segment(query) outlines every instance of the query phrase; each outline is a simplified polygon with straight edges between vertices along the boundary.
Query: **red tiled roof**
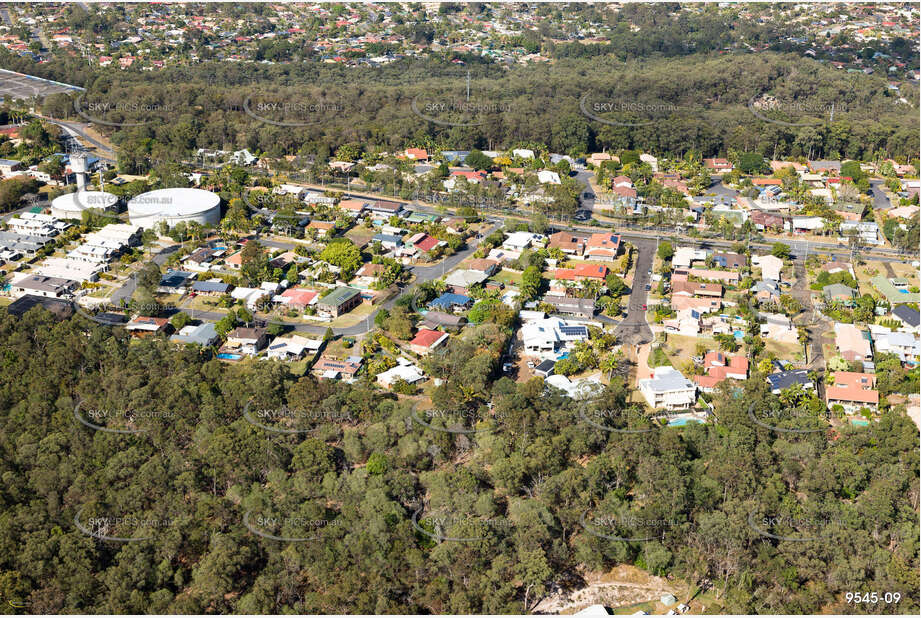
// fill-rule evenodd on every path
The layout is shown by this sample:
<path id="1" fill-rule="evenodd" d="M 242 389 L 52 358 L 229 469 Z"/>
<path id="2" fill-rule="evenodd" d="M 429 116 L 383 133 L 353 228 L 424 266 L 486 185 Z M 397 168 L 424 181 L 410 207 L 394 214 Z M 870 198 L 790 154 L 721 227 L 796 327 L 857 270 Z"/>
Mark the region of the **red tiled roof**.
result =
<path id="1" fill-rule="evenodd" d="M 432 346 L 443 337 L 445 336 L 445 333 L 438 331 L 423 328 L 419 330 L 415 337 L 410 341 L 410 345 L 414 345 L 427 348 Z"/>

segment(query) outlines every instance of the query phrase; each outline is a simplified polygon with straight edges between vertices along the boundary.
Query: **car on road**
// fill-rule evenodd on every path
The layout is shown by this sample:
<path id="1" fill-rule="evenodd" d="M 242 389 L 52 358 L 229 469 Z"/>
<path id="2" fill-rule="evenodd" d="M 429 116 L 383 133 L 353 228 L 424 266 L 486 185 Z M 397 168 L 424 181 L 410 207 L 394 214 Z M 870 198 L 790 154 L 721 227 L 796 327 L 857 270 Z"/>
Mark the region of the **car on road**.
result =
<path id="1" fill-rule="evenodd" d="M 645 287 L 645 291 L 649 291 L 651 290 L 651 286 L 650 284 L 646 284 Z"/>
<path id="2" fill-rule="evenodd" d="M 593 199 L 596 197 L 594 193 L 590 192 L 587 192 L 583 193 L 583 198 L 588 199 Z"/>
<path id="3" fill-rule="evenodd" d="M 647 310 L 647 304 L 644 304 L 643 303 L 642 308 L 644 311 Z"/>

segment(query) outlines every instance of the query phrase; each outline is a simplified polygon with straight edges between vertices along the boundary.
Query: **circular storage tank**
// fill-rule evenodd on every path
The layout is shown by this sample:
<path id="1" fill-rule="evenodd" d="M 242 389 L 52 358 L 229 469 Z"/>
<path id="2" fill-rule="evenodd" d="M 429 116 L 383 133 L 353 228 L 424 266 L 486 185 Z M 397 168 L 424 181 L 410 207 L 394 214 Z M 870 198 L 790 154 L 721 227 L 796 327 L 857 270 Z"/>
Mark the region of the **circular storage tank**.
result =
<path id="1" fill-rule="evenodd" d="M 181 222 L 196 222 L 203 225 L 216 225 L 220 219 L 220 197 L 216 194 L 205 190 L 190 188 L 170 188 L 151 191 L 137 196 L 128 202 L 127 207 L 130 223 L 148 229 L 165 220 L 171 228 Z"/>
<path id="2" fill-rule="evenodd" d="M 51 208 L 52 216 L 62 219 L 81 219 L 83 210 L 112 211 L 118 201 L 118 197 L 110 193 L 102 191 L 78 191 L 59 196 L 52 201 Z"/>

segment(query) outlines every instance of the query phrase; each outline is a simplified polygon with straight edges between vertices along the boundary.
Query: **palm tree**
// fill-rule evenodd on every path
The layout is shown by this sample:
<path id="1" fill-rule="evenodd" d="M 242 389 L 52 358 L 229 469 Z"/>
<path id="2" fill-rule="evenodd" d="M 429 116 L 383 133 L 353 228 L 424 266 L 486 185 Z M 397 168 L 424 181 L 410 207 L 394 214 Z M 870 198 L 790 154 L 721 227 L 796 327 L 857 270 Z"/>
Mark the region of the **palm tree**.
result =
<path id="1" fill-rule="evenodd" d="M 798 339 L 799 343 L 803 346 L 804 359 L 808 364 L 808 350 L 809 334 L 806 328 L 801 326 L 797 328 L 798 334 Z"/>

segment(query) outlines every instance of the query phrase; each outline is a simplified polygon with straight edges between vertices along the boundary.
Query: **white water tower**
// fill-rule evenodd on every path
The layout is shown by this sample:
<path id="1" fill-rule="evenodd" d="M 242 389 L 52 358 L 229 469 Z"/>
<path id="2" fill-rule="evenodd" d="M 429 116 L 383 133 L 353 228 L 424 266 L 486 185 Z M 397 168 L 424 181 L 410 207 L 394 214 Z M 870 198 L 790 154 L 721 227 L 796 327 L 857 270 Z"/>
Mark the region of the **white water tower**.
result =
<path id="1" fill-rule="evenodd" d="M 78 189 L 79 190 L 84 190 L 86 183 L 87 161 L 87 157 L 85 153 L 72 153 L 70 156 L 70 169 L 74 172 Z"/>

